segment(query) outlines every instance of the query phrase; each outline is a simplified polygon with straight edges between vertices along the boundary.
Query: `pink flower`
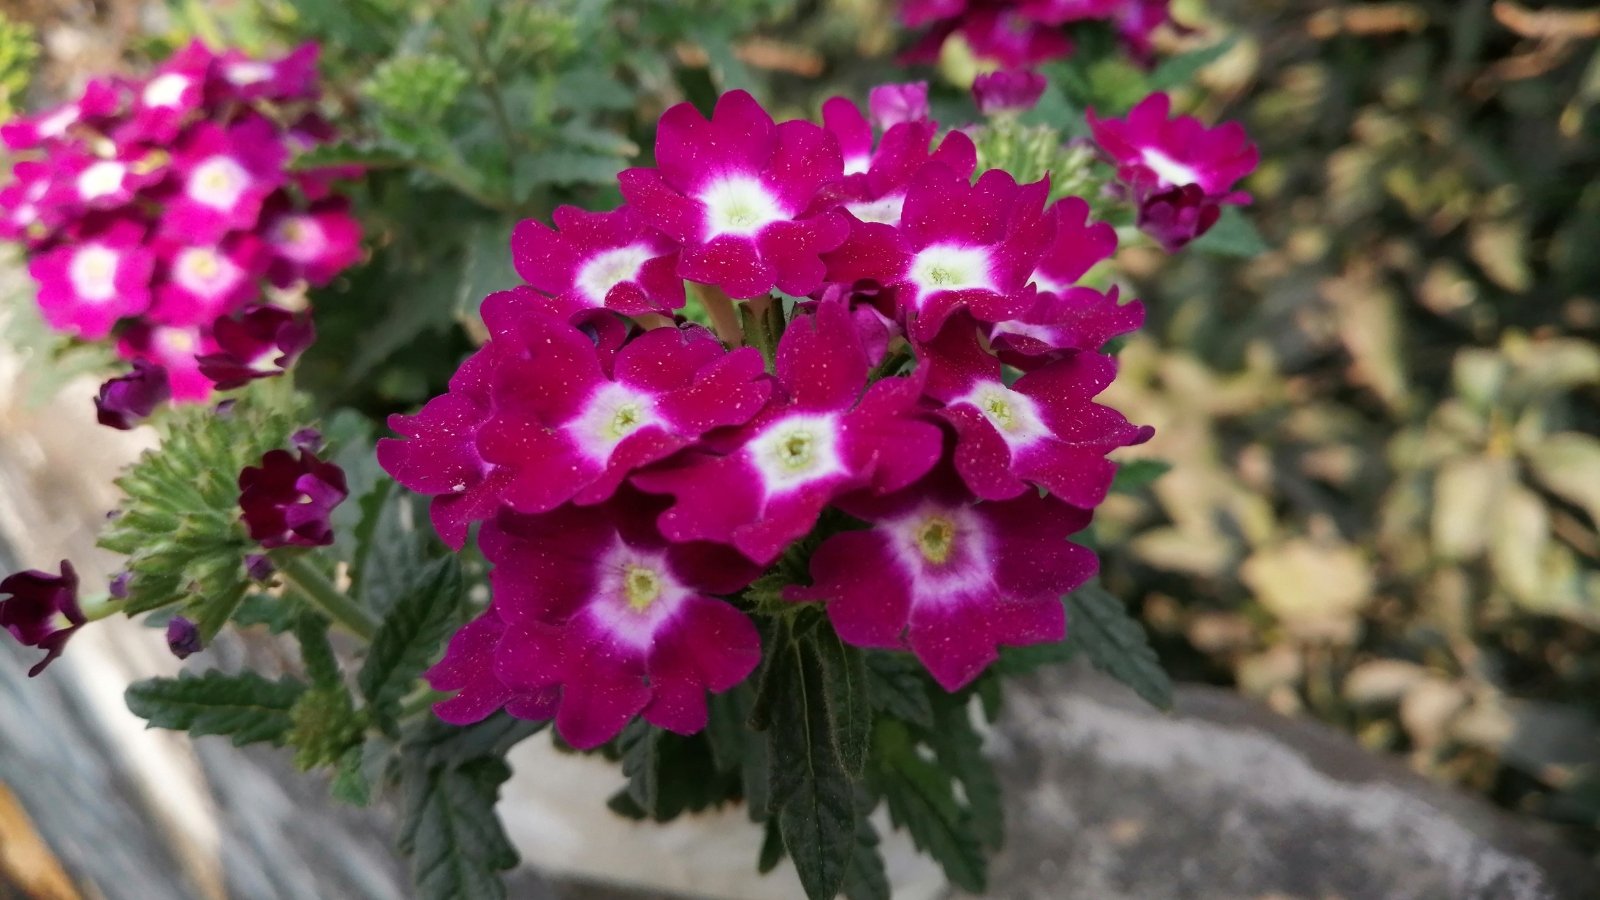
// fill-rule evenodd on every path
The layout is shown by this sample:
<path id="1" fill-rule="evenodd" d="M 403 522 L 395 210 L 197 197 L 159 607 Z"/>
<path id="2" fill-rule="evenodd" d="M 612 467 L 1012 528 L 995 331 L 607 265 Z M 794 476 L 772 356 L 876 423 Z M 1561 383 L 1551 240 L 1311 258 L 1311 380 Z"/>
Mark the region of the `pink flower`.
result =
<path id="1" fill-rule="evenodd" d="M 319 459 L 303 449 L 297 457 L 286 450 L 276 449 L 265 453 L 259 467 L 245 467 L 238 476 L 241 514 L 251 538 L 266 548 L 289 546 L 324 546 L 334 542 L 329 518 L 331 511 L 348 496 L 345 476 L 339 466 Z"/>
<path id="2" fill-rule="evenodd" d="M 29 677 L 35 677 L 61 654 L 68 640 L 87 621 L 77 601 L 78 578 L 70 562 L 62 560 L 59 576 L 35 570 L 29 570 L 13 574 L 0 581 L 0 595 L 6 595 L 0 602 L 0 626 L 22 645 L 43 648 L 47 656 L 29 670 Z"/>
<path id="3" fill-rule="evenodd" d="M 898 123 L 888 128 L 874 150 L 873 130 L 854 102 L 838 96 L 823 103 L 824 125 L 844 149 L 845 177 L 821 190 L 815 206 L 840 205 L 855 221 L 900 225 L 906 192 L 918 171 L 931 160 L 969 178 L 976 167 L 976 150 L 970 139 L 962 132 L 952 130 L 933 150 L 930 145 L 937 132 L 937 124 L 929 120 Z"/>
<path id="4" fill-rule="evenodd" d="M 495 655 L 507 628 L 493 605 L 461 628 L 452 637 L 443 658 L 424 674 L 433 690 L 457 693 L 451 698 L 432 707 L 441 720 L 452 724 L 465 725 L 480 721 L 503 707 L 509 714 L 518 718 L 538 721 L 554 718 L 561 698 L 560 685 L 550 685 L 526 691 L 516 691 L 506 686 L 495 673 Z"/>
<path id="5" fill-rule="evenodd" d="M 494 565 L 491 576 L 495 610 L 507 626 L 495 652 L 495 676 L 514 693 L 531 694 L 560 687 L 555 727 L 567 742 L 583 750 L 614 737 L 635 714 L 660 727 L 685 735 L 704 729 L 707 721 L 706 691 L 721 693 L 743 681 L 760 661 L 761 647 L 755 627 L 745 615 L 719 597 L 741 591 L 759 572 L 727 547 L 664 541 L 649 522 L 654 509 L 639 495 L 628 495 L 605 507 L 568 507 L 536 518 L 504 513 L 485 527 L 480 541 L 484 554 Z"/>
<path id="6" fill-rule="evenodd" d="M 1236 183 L 1256 168 L 1260 154 L 1239 123 L 1229 122 L 1209 129 L 1192 116 L 1170 117 L 1170 98 L 1163 92 L 1147 96 L 1123 118 L 1099 119 L 1091 109 L 1087 117 L 1096 143 L 1118 166 L 1118 175 L 1139 207 L 1139 223 L 1173 251 L 1208 229 L 1219 216 L 1218 204 L 1242 205 L 1251 202 L 1250 194 L 1233 189 Z"/>
<path id="7" fill-rule="evenodd" d="M 161 366 L 167 371 L 174 400 L 180 402 L 204 401 L 211 396 L 213 382 L 201 372 L 197 357 L 216 351 L 216 345 L 209 333 L 197 326 L 184 327 L 157 325 L 139 320 L 123 331 L 118 340 L 118 352 L 124 359 L 149 361 Z"/>
<path id="8" fill-rule="evenodd" d="M 234 97 L 247 101 L 270 100 L 278 102 L 315 99 L 319 95 L 317 65 L 320 49 L 316 43 L 305 43 L 278 60 L 255 60 L 236 50 L 228 50 L 216 62 L 216 69 Z"/>
<path id="9" fill-rule="evenodd" d="M 281 181 L 286 150 L 273 125 L 265 118 L 253 117 L 225 129 L 205 121 L 191 129 L 175 155 L 174 164 L 181 182 L 162 220 L 163 230 L 178 240 L 200 243 L 219 241 L 229 230 L 255 228 L 263 203 Z"/>
<path id="10" fill-rule="evenodd" d="M 168 245 L 162 248 L 164 278 L 158 280 L 156 301 L 150 314 L 154 320 L 171 325 L 207 325 L 261 294 L 258 280 L 264 261 L 263 244 L 251 234 L 234 234 L 219 245 Z"/>
<path id="11" fill-rule="evenodd" d="M 810 558 L 813 586 L 787 588 L 787 600 L 826 600 L 826 612 L 842 641 L 865 648 L 910 649 L 946 691 L 956 691 L 973 681 L 998 655 L 998 647 L 1060 641 L 1067 627 L 1061 595 L 1083 584 L 1098 569 L 1094 552 L 1066 540 L 1089 524 L 1090 513 L 1032 492 L 1001 502 L 976 502 L 952 472 L 941 469 L 911 488 L 886 497 L 852 497 L 840 503 L 851 514 L 872 524 L 868 530 L 842 532 L 827 539 Z"/>
<path id="12" fill-rule="evenodd" d="M 1104 457 L 1110 450 L 1147 441 L 1153 430 L 1132 425 L 1119 412 L 1091 402 L 1114 378 L 1116 365 L 1111 358 L 1088 352 L 1067 354 L 1029 372 L 1008 387 L 1002 378 L 1000 361 L 982 349 L 975 328 L 956 320 L 926 348 L 927 395 L 945 404 L 940 414 L 956 428 L 955 466 L 965 483 L 980 499 L 999 500 L 1017 497 L 1036 485 L 1073 506 L 1089 509 L 1103 501 L 1115 472 L 1115 465 Z"/>
<path id="13" fill-rule="evenodd" d="M 677 275 L 678 249 L 670 239 L 647 228 L 627 206 L 605 213 L 590 212 L 563 205 L 554 211 L 553 218 L 559 232 L 531 219 L 518 223 L 512 235 L 513 260 L 520 277 L 539 290 L 559 300 L 564 309 L 607 308 L 628 316 L 653 312 L 668 313 L 685 305 L 684 281 Z"/>
<path id="14" fill-rule="evenodd" d="M 777 289 L 794 296 L 808 295 L 821 285 L 826 271 L 818 255 L 837 247 L 849 233 L 846 221 L 833 210 L 807 215 L 818 190 L 844 174 L 837 143 L 816 124 L 796 120 L 774 125 L 772 118 L 747 92 L 735 91 L 722 95 L 709 122 L 686 102 L 670 108 L 661 118 L 656 139 L 657 169 L 630 168 L 619 175 L 622 194 L 645 222 L 683 246 L 677 274 L 692 281 L 719 287 L 735 298 L 752 298 Z"/>
<path id="15" fill-rule="evenodd" d="M 74 211 L 89 210 L 112 210 L 127 205 L 139 190 L 156 183 L 166 176 L 166 168 L 160 152 L 137 147 L 122 148 L 114 158 L 105 158 L 75 149 L 63 151 L 56 159 L 51 188 L 44 198 L 44 202 Z"/>
<path id="16" fill-rule="evenodd" d="M 54 328 L 91 340 L 107 337 L 117 320 L 144 312 L 151 304 L 150 284 L 155 264 L 154 255 L 142 245 L 146 229 L 135 221 L 118 219 L 94 237 L 60 245 L 30 261 L 29 272 L 39 284 L 38 302 L 45 319 Z"/>
<path id="17" fill-rule="evenodd" d="M 725 455 L 694 450 L 667 464 L 635 475 L 632 482 L 646 491 L 673 495 L 677 502 L 658 520 L 663 534 L 673 541 L 707 540 L 731 545 L 763 565 L 812 528 L 825 505 L 840 494 L 857 489 L 895 491 L 924 474 L 938 458 L 943 437 L 937 427 L 913 415 L 920 384 L 908 378 L 887 378 L 867 388 L 867 358 L 850 314 L 841 302 L 818 303 L 814 314 L 791 321 L 778 346 L 776 364 L 783 395 L 754 420 L 725 439 Z"/>
<path id="18" fill-rule="evenodd" d="M 314 202 L 304 210 L 295 210 L 280 202 L 269 201 L 263 215 L 261 232 L 269 250 L 268 277 L 278 287 L 288 287 L 302 279 L 314 286 L 325 285 L 341 272 L 361 260 L 361 225 L 349 211 L 349 202 L 343 198 L 329 197 Z"/>
<path id="19" fill-rule="evenodd" d="M 972 89 L 974 100 L 980 112 L 986 116 L 1026 111 L 1037 104 L 1047 85 L 1045 77 L 1033 70 L 1009 69 L 979 75 L 973 82 Z"/>
<path id="20" fill-rule="evenodd" d="M 631 472 L 683 449 L 714 428 L 743 425 L 763 407 L 771 391 L 760 354 L 751 347 L 728 351 L 705 329 L 662 328 L 640 334 L 622 346 L 609 368 L 602 365 L 594 341 L 574 326 L 530 304 L 516 302 L 513 294 L 498 294 L 485 303 L 484 318 L 495 341 L 511 345 L 515 354 L 503 360 L 493 386 L 495 413 L 478 434 L 478 446 L 486 462 L 512 470 L 501 497 L 512 509 L 526 513 L 546 512 L 570 500 L 585 506 L 606 500 Z"/>
<path id="21" fill-rule="evenodd" d="M 15 151 L 33 150 L 62 139 L 67 133 L 69 128 L 80 121 L 82 114 L 79 104 L 69 103 L 30 117 L 18 117 L 0 125 L 0 141 L 9 149 Z"/>
<path id="22" fill-rule="evenodd" d="M 985 323 L 1013 318 L 1032 301 L 1027 286 L 1042 252 L 1050 245 L 1054 234 L 1054 220 L 1044 214 L 1047 182 L 1019 186 L 1006 171 L 988 170 L 972 185 L 964 175 L 936 162 L 921 167 L 908 189 L 899 226 L 856 221 L 846 244 L 826 256 L 830 281 L 850 283 L 870 278 L 888 291 L 891 306 L 916 340 L 930 340 L 953 312 L 963 308 Z"/>
<path id="23" fill-rule="evenodd" d="M 874 125 L 881 131 L 887 131 L 896 125 L 909 122 L 924 122 L 930 120 L 930 109 L 928 101 L 928 83 L 919 82 L 877 85 L 869 91 L 868 105 Z"/>
<path id="24" fill-rule="evenodd" d="M 45 200 L 55 174 L 54 167 L 45 161 L 25 161 L 17 162 L 13 168 L 11 181 L 0 189 L 0 240 L 14 240 L 25 241 L 35 248 L 44 243 L 53 227 L 61 221 L 61 210 Z"/>
<path id="25" fill-rule="evenodd" d="M 214 73 L 215 55 L 199 41 L 193 41 L 160 65 L 148 80 L 137 87 L 129 137 L 160 143 L 171 142 L 192 118 L 197 117 L 205 103 Z"/>

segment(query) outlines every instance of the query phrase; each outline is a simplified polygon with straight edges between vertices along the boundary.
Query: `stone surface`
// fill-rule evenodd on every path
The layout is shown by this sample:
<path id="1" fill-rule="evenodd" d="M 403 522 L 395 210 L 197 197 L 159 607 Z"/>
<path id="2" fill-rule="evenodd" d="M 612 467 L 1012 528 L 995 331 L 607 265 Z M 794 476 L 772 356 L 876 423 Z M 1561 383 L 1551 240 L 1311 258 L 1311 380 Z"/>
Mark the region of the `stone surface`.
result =
<path id="1" fill-rule="evenodd" d="M 1181 686 L 1173 715 L 1158 714 L 1120 686 L 1090 672 L 1070 668 L 1041 675 L 1010 694 L 992 746 L 1011 802 L 1007 849 L 994 863 L 994 896 L 1059 900 L 1235 900 L 1242 898 L 1381 900 L 1559 900 L 1600 897 L 1600 875 L 1529 820 L 1514 818 L 1477 799 L 1430 784 L 1391 759 L 1367 753 L 1346 736 L 1315 722 L 1285 719 L 1227 691 L 1201 686 Z"/>

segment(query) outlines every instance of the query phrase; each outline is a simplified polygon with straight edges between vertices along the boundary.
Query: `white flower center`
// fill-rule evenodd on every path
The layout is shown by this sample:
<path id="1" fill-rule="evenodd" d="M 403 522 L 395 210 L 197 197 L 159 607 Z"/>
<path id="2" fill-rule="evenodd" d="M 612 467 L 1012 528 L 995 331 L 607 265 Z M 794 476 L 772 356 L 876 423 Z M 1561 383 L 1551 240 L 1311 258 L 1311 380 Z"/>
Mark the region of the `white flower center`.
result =
<path id="1" fill-rule="evenodd" d="M 166 357 L 171 358 L 192 355 L 199 346 L 199 340 L 196 332 L 189 329 L 169 328 L 155 330 L 154 340 L 160 347 Z"/>
<path id="2" fill-rule="evenodd" d="M 236 86 L 247 86 L 256 84 L 270 79 L 274 73 L 273 67 L 269 64 L 255 61 L 246 61 L 229 64 L 224 71 L 224 77 L 232 84 Z"/>
<path id="3" fill-rule="evenodd" d="M 918 304 L 930 296 L 946 291 L 969 289 L 992 289 L 989 254 L 986 249 L 952 244 L 935 244 L 920 251 L 913 260 L 910 269 L 910 279 L 918 287 Z"/>
<path id="4" fill-rule="evenodd" d="M 652 645 L 655 632 L 663 622 L 672 617 L 690 591 L 673 576 L 664 554 L 645 552 L 629 547 L 618 539 L 608 552 L 603 553 L 598 563 L 598 578 L 588 612 L 613 636 L 634 647 L 647 648 Z"/>
<path id="5" fill-rule="evenodd" d="M 951 406 L 963 403 L 973 406 L 988 419 L 1009 446 L 1018 447 L 1050 435 L 1050 429 L 1044 424 L 1032 399 L 1009 388 L 998 382 L 982 382 L 966 395 L 951 402 Z"/>
<path id="6" fill-rule="evenodd" d="M 120 189 L 127 169 L 124 164 L 116 161 L 102 160 L 92 164 L 79 174 L 75 185 L 82 201 L 91 201 L 114 193 Z"/>
<path id="7" fill-rule="evenodd" d="M 881 526 L 890 536 L 895 558 L 912 583 L 912 594 L 921 602 L 945 600 L 955 602 L 972 592 L 988 588 L 992 583 L 993 546 L 983 520 L 969 508 L 951 508 L 928 504 L 906 516 Z"/>
<path id="8" fill-rule="evenodd" d="M 873 201 L 861 201 L 845 204 L 847 210 L 858 219 L 862 221 L 894 225 L 900 225 L 905 197 L 903 193 L 886 196 Z"/>
<path id="9" fill-rule="evenodd" d="M 282 255 L 298 263 L 305 264 L 313 262 L 326 252 L 328 240 L 320 224 L 311 216 L 288 216 L 279 220 L 271 229 L 268 240 Z"/>
<path id="10" fill-rule="evenodd" d="M 117 294 L 116 277 L 120 256 L 116 250 L 97 244 L 91 244 L 80 249 L 75 253 L 69 265 L 68 274 L 75 293 L 79 298 L 92 302 L 103 302 L 111 299 Z"/>
<path id="11" fill-rule="evenodd" d="M 202 247 L 191 247 L 180 252 L 174 262 L 174 277 L 181 287 L 194 294 L 208 297 L 220 294 L 231 288 L 237 281 L 239 270 L 231 261 L 212 248 Z"/>
<path id="12" fill-rule="evenodd" d="M 623 385 L 612 382 L 604 384 L 594 392 L 583 411 L 564 427 L 583 453 L 601 464 L 606 463 L 617 446 L 630 435 L 644 427 L 659 424 L 660 420 L 656 414 L 653 397 L 633 391 Z"/>
<path id="13" fill-rule="evenodd" d="M 188 180 L 187 191 L 190 197 L 199 203 L 223 211 L 228 211 L 235 207 L 251 180 L 248 172 L 232 157 L 221 155 L 208 158 L 193 169 Z"/>
<path id="14" fill-rule="evenodd" d="M 869 171 L 870 168 L 871 156 L 863 154 L 846 158 L 844 161 L 844 175 L 860 174 Z"/>
<path id="15" fill-rule="evenodd" d="M 1201 176 L 1194 168 L 1173 158 L 1154 148 L 1144 148 L 1141 155 L 1143 163 L 1154 172 L 1167 186 L 1180 187 L 1201 182 Z"/>
<path id="16" fill-rule="evenodd" d="M 746 236 L 755 234 L 773 222 L 788 218 L 777 201 L 758 180 L 745 176 L 732 176 L 715 182 L 697 197 L 707 208 L 707 219 L 712 236 L 727 234 Z"/>
<path id="17" fill-rule="evenodd" d="M 583 265 L 576 278 L 577 287 L 595 306 L 603 306 L 610 290 L 618 284 L 635 280 L 642 265 L 657 254 L 642 242 L 601 252 Z"/>
<path id="18" fill-rule="evenodd" d="M 79 119 L 80 111 L 76 105 L 69 105 L 40 121 L 37 127 L 40 136 L 49 138 L 58 136 Z"/>
<path id="19" fill-rule="evenodd" d="M 750 442 L 749 451 L 768 494 L 781 493 L 846 471 L 839 453 L 838 423 L 835 416 L 807 414 L 798 414 L 785 418 L 770 426 Z"/>
<path id="20" fill-rule="evenodd" d="M 178 105 L 184 93 L 191 83 L 189 77 L 176 73 L 166 73 L 155 78 L 147 84 L 141 96 L 144 105 L 150 107 L 174 107 Z"/>

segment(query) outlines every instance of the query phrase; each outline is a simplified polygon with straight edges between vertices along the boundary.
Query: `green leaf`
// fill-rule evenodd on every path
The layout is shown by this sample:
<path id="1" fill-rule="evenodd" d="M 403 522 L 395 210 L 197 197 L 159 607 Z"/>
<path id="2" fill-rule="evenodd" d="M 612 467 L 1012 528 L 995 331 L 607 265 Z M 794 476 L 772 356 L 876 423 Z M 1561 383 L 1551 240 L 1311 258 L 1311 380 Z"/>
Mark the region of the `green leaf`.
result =
<path id="1" fill-rule="evenodd" d="M 465 727 L 448 724 L 434 717 L 427 717 L 409 729 L 405 739 L 405 752 L 424 764 L 458 763 L 485 756 L 503 756 L 519 742 L 543 730 L 550 724 L 548 720 L 532 721 L 517 719 L 502 711 L 477 723 Z"/>
<path id="2" fill-rule="evenodd" d="M 773 715 L 768 733 L 771 764 L 771 801 L 778 809 L 778 822 L 787 854 L 791 857 L 810 900 L 832 900 L 842 885 L 853 845 L 855 826 L 854 786 L 839 760 L 826 696 L 828 690 L 813 634 L 805 640 L 788 644 L 778 665 L 784 684 L 774 696 Z"/>
<path id="3" fill-rule="evenodd" d="M 463 590 L 460 566 L 455 556 L 445 556 L 419 570 L 415 581 L 405 589 L 383 620 L 369 649 L 358 679 L 360 689 L 380 722 L 391 722 L 398 717 L 401 699 L 412 690 L 422 672 L 433 660 L 455 621 Z"/>
<path id="4" fill-rule="evenodd" d="M 1068 619 L 1066 643 L 1086 656 L 1096 667 L 1132 688 L 1149 703 L 1163 710 L 1170 709 L 1173 702 L 1171 681 L 1152 648 L 1142 625 L 1126 611 L 1121 601 L 1104 590 L 1096 580 L 1069 594 L 1066 599 Z"/>
<path id="5" fill-rule="evenodd" d="M 929 734 L 929 741 L 943 767 L 960 781 L 973 832 L 983 846 L 990 850 L 998 850 L 1004 841 L 1004 811 L 1001 787 L 992 764 L 982 753 L 982 737 L 974 726 L 966 695 L 945 695 L 938 704 L 936 726 Z"/>
<path id="6" fill-rule="evenodd" d="M 1191 243 L 1190 249 L 1211 255 L 1250 258 L 1265 252 L 1268 246 L 1251 220 L 1235 206 L 1223 206 L 1220 218 L 1211 229 Z"/>
<path id="7" fill-rule="evenodd" d="M 922 728 L 932 728 L 934 721 L 928 690 L 929 681 L 918 662 L 910 654 L 877 651 L 866 653 L 867 671 L 867 694 L 873 708 L 879 712 Z"/>
<path id="8" fill-rule="evenodd" d="M 764 875 L 768 874 L 778 866 L 785 857 L 785 853 L 782 835 L 776 818 L 766 821 L 763 840 L 758 857 L 758 873 Z"/>
<path id="9" fill-rule="evenodd" d="M 306 690 L 305 684 L 287 678 L 271 681 L 251 672 L 232 675 L 210 670 L 199 676 L 184 671 L 176 678 L 155 678 L 136 682 L 128 687 L 125 697 L 129 709 L 152 727 L 186 731 L 193 736 L 226 735 L 237 745 L 260 742 L 282 745 L 292 725 L 290 711 Z"/>
<path id="10" fill-rule="evenodd" d="M 443 546 L 432 538 L 425 529 L 426 516 L 421 513 L 415 495 L 389 487 L 393 482 L 387 481 L 362 499 L 363 517 L 357 528 L 358 550 L 352 563 L 354 594 L 359 604 L 384 617 L 443 552 Z"/>
<path id="11" fill-rule="evenodd" d="M 1162 460 L 1150 459 L 1139 459 L 1119 463 L 1110 490 L 1115 493 L 1134 493 L 1149 485 L 1172 468 L 1172 464 Z"/>
<path id="12" fill-rule="evenodd" d="M 498 873 L 516 866 L 519 857 L 507 838 L 495 812 L 500 786 L 512 773 L 502 758 L 484 757 L 456 765 L 408 766 L 402 778 L 402 821 L 398 842 L 401 852 L 411 857 L 411 874 L 418 896 L 424 900 L 499 900 L 507 895 Z"/>
<path id="13" fill-rule="evenodd" d="M 812 642 L 816 649 L 824 683 L 830 737 L 839 762 L 852 780 L 861 778 L 866 768 L 870 746 L 873 715 L 867 692 L 867 671 L 863 652 L 857 648 L 846 646 L 830 627 L 821 627 Z"/>
<path id="14" fill-rule="evenodd" d="M 603 155 L 580 149 L 552 149 L 516 160 L 513 194 L 519 198 L 527 198 L 534 188 L 544 185 L 593 184 L 609 184 L 615 180 L 618 172 L 624 167 L 622 159 L 615 155 Z"/>
<path id="15" fill-rule="evenodd" d="M 366 806 L 371 802 L 372 786 L 365 769 L 365 748 L 363 744 L 349 748 L 341 758 L 330 786 L 331 795 L 340 801 L 356 806 Z"/>
<path id="16" fill-rule="evenodd" d="M 300 646 L 302 662 L 308 677 L 312 684 L 319 687 L 343 688 L 341 670 L 328 639 L 329 621 L 325 616 L 310 610 L 303 610 L 297 619 L 294 627 L 296 639 Z"/>
<path id="17" fill-rule="evenodd" d="M 1150 73 L 1147 82 L 1147 92 L 1165 91 L 1190 84 L 1201 70 L 1226 54 L 1236 45 L 1238 39 L 1236 35 L 1231 36 L 1213 45 L 1167 58 Z"/>
<path id="18" fill-rule="evenodd" d="M 999 659 L 995 665 L 995 671 L 1008 676 L 1016 676 L 1026 674 L 1044 666 L 1066 662 L 1073 658 L 1076 649 L 1068 639 L 1053 643 L 1044 643 L 1015 647 L 1001 647 Z"/>
<path id="19" fill-rule="evenodd" d="M 629 780 L 626 788 L 628 796 L 639 809 L 649 816 L 658 816 L 660 807 L 660 768 L 657 756 L 658 742 L 661 731 L 637 717 L 625 727 L 619 737 L 619 746 L 622 751 L 622 772 Z"/>
<path id="20" fill-rule="evenodd" d="M 299 607 L 292 600 L 263 593 L 252 593 L 247 595 L 235 610 L 232 619 L 235 625 L 243 627 L 258 625 L 264 626 L 273 634 L 280 634 L 292 629 L 298 619 Z"/>
<path id="21" fill-rule="evenodd" d="M 891 900 L 891 890 L 883 858 L 879 849 L 880 839 L 867 816 L 861 815 L 857 821 L 855 844 L 848 865 L 842 890 L 847 900 Z"/>
<path id="22" fill-rule="evenodd" d="M 949 882 L 971 892 L 982 893 L 986 888 L 987 864 L 980 842 L 974 833 L 969 815 L 958 803 L 951 775 L 940 766 L 923 758 L 914 749 L 910 741 L 892 727 L 879 729 L 880 735 L 897 735 L 884 741 L 880 749 L 877 785 L 886 803 L 892 822 L 907 829 L 915 845 L 935 859 L 941 865 Z"/>

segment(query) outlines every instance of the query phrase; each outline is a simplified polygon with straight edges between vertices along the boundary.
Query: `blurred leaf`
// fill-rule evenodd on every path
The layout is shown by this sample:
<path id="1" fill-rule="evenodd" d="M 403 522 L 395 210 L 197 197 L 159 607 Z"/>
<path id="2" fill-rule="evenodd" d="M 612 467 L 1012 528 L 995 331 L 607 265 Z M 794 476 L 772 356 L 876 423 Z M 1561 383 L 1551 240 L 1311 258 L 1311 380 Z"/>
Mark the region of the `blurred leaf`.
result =
<path id="1" fill-rule="evenodd" d="M 128 687 L 125 697 L 129 710 L 153 727 L 186 731 L 192 736 L 227 735 L 236 746 L 257 742 L 283 743 L 292 726 L 290 711 L 306 690 L 306 685 L 288 678 L 272 681 L 250 672 L 233 675 L 211 670 L 199 676 L 186 671 L 175 678 L 154 678 L 136 682 Z"/>
<path id="2" fill-rule="evenodd" d="M 1440 469 L 1434 483 L 1434 501 L 1431 513 L 1431 530 L 1435 551 L 1445 560 L 1471 559 L 1482 553 L 1488 542 L 1504 492 L 1512 483 L 1514 474 L 1510 460 L 1484 456 L 1471 456 L 1448 461 Z"/>
<path id="3" fill-rule="evenodd" d="M 1223 206 L 1220 217 L 1213 227 L 1190 244 L 1190 249 L 1210 255 L 1250 258 L 1257 256 L 1269 249 L 1252 221 L 1237 206 Z"/>
<path id="4" fill-rule="evenodd" d="M 1563 499 L 1583 509 L 1589 517 L 1592 526 L 1600 529 L 1600 438 L 1575 432 L 1564 432 L 1547 437 L 1526 451 L 1528 461 L 1535 476 L 1544 487 Z"/>
<path id="5" fill-rule="evenodd" d="M 1148 92 L 1166 91 L 1191 84 L 1202 69 L 1224 56 L 1237 44 L 1238 35 L 1231 35 L 1223 40 L 1210 46 L 1169 57 L 1156 66 L 1147 78 L 1146 87 Z"/>
<path id="6" fill-rule="evenodd" d="M 1497 580 L 1515 599 L 1525 602 L 1539 602 L 1544 587 L 1543 568 L 1545 550 L 1550 543 L 1549 514 L 1544 502 L 1533 492 L 1519 485 L 1512 485 L 1504 492 L 1492 518 L 1493 532 L 1490 548 L 1490 562 Z"/>

